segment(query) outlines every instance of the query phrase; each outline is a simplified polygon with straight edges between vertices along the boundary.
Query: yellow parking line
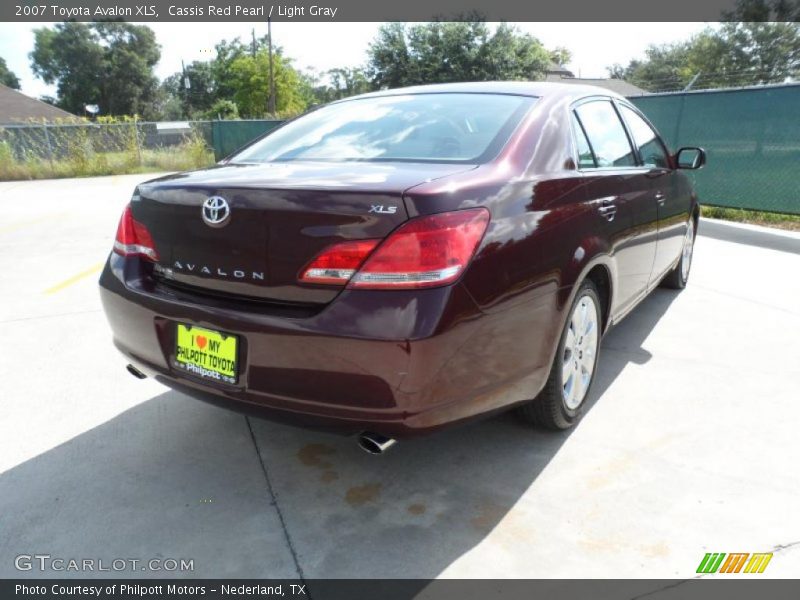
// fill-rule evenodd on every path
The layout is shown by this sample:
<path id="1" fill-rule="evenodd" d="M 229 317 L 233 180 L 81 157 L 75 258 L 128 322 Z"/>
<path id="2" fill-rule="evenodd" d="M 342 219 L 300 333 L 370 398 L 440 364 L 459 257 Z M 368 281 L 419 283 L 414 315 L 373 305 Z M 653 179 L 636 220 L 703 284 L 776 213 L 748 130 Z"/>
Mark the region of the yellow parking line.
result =
<path id="1" fill-rule="evenodd" d="M 62 290 L 79 281 L 84 278 L 93 274 L 100 270 L 104 264 L 101 262 L 73 276 L 66 280 L 51 287 L 43 292 L 48 295 L 53 294 Z"/>

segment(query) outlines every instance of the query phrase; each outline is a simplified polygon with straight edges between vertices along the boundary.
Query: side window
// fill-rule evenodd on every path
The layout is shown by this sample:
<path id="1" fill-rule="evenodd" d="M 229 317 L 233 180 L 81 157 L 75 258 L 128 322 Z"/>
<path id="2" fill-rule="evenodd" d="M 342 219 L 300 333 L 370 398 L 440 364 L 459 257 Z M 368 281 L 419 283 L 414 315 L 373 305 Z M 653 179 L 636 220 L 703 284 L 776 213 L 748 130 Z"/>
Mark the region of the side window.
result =
<path id="1" fill-rule="evenodd" d="M 577 143 L 578 159 L 578 168 L 582 169 L 593 168 L 597 166 L 595 162 L 593 153 L 581 124 L 574 112 L 572 114 L 572 126 L 575 133 L 575 138 Z"/>
<path id="2" fill-rule="evenodd" d="M 668 157 L 660 140 L 655 132 L 646 121 L 639 116 L 635 111 L 624 105 L 619 105 L 624 118 L 629 126 L 632 136 L 643 161 L 646 166 L 665 168 L 669 168 L 670 166 Z"/>
<path id="3" fill-rule="evenodd" d="M 610 101 L 593 101 L 579 106 L 575 111 L 582 125 L 592 149 L 598 167 L 623 167 L 636 165 L 635 157 L 623 125 Z"/>

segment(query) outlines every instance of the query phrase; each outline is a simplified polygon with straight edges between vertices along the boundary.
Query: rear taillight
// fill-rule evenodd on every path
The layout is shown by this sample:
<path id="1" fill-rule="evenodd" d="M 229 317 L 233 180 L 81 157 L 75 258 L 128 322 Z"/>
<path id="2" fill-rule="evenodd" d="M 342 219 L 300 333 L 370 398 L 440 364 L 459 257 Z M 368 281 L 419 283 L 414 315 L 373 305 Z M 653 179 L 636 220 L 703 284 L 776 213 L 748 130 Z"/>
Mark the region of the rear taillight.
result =
<path id="1" fill-rule="evenodd" d="M 380 240 L 359 240 L 340 243 L 329 247 L 317 256 L 302 272 L 300 278 L 301 283 L 334 284 L 342 285 L 346 284 Z"/>
<path id="2" fill-rule="evenodd" d="M 490 217 L 488 209 L 478 208 L 433 215 L 417 218 L 402 225 L 380 244 L 375 239 L 337 244 L 328 248 L 311 262 L 302 273 L 300 280 L 309 283 L 341 284 L 348 283 L 350 288 L 387 289 L 403 289 L 442 286 L 457 280 L 469 263 L 487 227 Z"/>
<path id="3" fill-rule="evenodd" d="M 134 219 L 132 213 L 130 205 L 125 208 L 119 223 L 113 248 L 114 252 L 123 256 L 129 256 L 140 255 L 152 261 L 158 261 L 159 257 L 157 252 L 151 235 L 146 227 Z"/>
<path id="4" fill-rule="evenodd" d="M 432 215 L 412 220 L 400 227 L 386 239 L 368 259 L 351 280 L 350 288 L 417 288 L 438 286 L 454 282 L 468 265 L 484 233 L 490 218 L 488 210 L 479 208 Z"/>

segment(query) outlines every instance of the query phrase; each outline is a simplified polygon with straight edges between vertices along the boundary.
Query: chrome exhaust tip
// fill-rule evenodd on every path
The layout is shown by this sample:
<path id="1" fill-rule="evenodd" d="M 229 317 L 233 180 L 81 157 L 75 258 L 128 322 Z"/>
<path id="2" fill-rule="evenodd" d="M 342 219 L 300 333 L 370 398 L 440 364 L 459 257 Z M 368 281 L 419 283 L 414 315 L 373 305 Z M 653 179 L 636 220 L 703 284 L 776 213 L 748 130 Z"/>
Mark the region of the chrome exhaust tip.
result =
<path id="1" fill-rule="evenodd" d="M 379 434 L 368 432 L 364 432 L 358 436 L 358 444 L 360 448 L 369 454 L 374 455 L 379 455 L 384 453 L 390 448 L 397 443 L 397 440 L 383 436 Z"/>
<path id="2" fill-rule="evenodd" d="M 132 375 L 138 379 L 145 379 L 147 376 L 131 364 L 126 365 L 126 370 Z"/>

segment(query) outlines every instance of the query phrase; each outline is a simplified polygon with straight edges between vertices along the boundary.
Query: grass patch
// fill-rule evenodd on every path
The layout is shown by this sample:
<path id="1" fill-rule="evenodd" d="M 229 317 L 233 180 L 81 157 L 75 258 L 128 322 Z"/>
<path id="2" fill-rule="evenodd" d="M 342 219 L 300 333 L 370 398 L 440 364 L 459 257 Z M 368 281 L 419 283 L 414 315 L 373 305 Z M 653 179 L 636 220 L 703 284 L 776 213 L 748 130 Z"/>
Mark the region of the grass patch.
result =
<path id="1" fill-rule="evenodd" d="M 796 231 L 800 231 L 800 215 L 795 215 L 731 208 L 702 205 L 702 216 L 712 218 L 747 223 Z"/>
<path id="2" fill-rule="evenodd" d="M 0 181 L 65 178 L 141 173 L 159 171 L 180 171 L 205 167 L 214 163 L 214 155 L 200 136 L 189 139 L 180 145 L 162 149 L 142 149 L 140 154 L 135 147 L 111 152 L 87 152 L 84 148 L 68 151 L 64 157 L 52 161 L 34 155 L 21 158 L 15 157 L 7 143 L 0 142 Z"/>

